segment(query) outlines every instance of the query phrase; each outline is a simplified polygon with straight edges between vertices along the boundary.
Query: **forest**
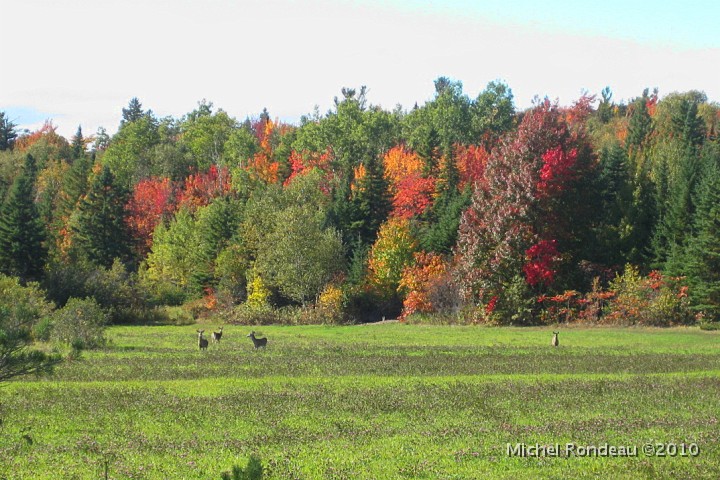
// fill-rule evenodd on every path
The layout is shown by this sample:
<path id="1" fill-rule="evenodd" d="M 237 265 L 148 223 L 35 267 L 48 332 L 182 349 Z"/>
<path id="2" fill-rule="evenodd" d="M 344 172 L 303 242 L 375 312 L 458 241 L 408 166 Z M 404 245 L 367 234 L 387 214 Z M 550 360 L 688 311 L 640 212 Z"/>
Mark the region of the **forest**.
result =
<path id="1" fill-rule="evenodd" d="M 596 96 L 584 95 L 569 107 L 537 97 L 529 110 L 517 110 L 510 86 L 494 80 L 474 99 L 465 94 L 460 81 L 439 77 L 433 98 L 421 106 L 388 110 L 369 103 L 366 88 L 344 88 L 328 113 L 314 111 L 295 125 L 273 119 L 268 111 L 241 121 L 205 100 L 181 118 L 159 118 L 135 97 L 126 105 L 116 134 L 85 134 L 80 126 L 71 140 L 60 136 L 51 120 L 37 131 L 20 131 L 6 113 L 0 112 L 0 313 L 31 318 L 33 337 L 71 339 L 80 321 L 121 324 L 188 323 L 205 316 L 224 323 L 275 324 L 356 323 L 398 318 L 410 322 L 521 325 L 566 323 L 663 326 L 699 323 L 711 328 L 720 318 L 720 106 L 698 91 L 660 95 L 648 89 L 628 102 L 615 102 L 609 87 Z"/>

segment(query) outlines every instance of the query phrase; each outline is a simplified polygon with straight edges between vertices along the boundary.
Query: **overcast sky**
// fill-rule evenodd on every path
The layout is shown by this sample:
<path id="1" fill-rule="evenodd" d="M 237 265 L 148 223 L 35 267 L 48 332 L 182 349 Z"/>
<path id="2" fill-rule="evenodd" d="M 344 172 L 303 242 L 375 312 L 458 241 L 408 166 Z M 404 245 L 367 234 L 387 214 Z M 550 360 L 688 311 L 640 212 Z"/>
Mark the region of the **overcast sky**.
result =
<path id="1" fill-rule="evenodd" d="M 433 80 L 442 75 L 463 82 L 465 93 L 474 98 L 491 80 L 502 79 L 512 88 L 518 108 L 526 108 L 537 94 L 569 104 L 585 91 L 597 94 L 608 85 L 618 100 L 639 96 L 644 88 L 658 87 L 661 95 L 693 89 L 705 91 L 712 101 L 720 101 L 720 1 L 607 0 L 603 1 L 469 0 L 432 1 L 424 0 L 273 0 L 251 1 L 207 0 L 0 0 L 0 23 L 4 44 L 0 72 L 0 109 L 22 128 L 36 128 L 49 117 L 68 138 L 81 125 L 86 136 L 102 126 L 115 133 L 124 107 L 133 96 L 158 115 L 179 117 L 193 110 L 203 98 L 241 120 L 257 115 L 267 106 L 271 116 L 292 123 L 318 106 L 324 114 L 343 87 L 367 86 L 369 101 L 390 110 L 399 104 L 407 109 L 433 98 Z"/>

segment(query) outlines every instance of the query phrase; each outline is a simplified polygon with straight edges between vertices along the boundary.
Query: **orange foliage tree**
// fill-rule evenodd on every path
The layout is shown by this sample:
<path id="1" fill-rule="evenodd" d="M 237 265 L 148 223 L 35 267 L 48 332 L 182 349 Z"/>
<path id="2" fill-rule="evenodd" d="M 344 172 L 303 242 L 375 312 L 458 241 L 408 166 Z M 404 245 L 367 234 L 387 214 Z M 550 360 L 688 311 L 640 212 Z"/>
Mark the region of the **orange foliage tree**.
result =
<path id="1" fill-rule="evenodd" d="M 276 123 L 268 118 L 264 118 L 254 124 L 253 128 L 260 144 L 260 149 L 248 163 L 248 170 L 254 174 L 259 179 L 268 184 L 277 183 L 278 179 L 279 163 L 273 160 L 273 149 L 271 143 L 271 138 L 276 128 Z"/>
<path id="2" fill-rule="evenodd" d="M 389 185 L 390 192 L 393 197 L 392 201 L 393 209 L 390 216 L 405 218 L 410 218 L 422 214 L 432 202 L 432 195 L 435 189 L 435 179 L 423 174 L 424 164 L 419 155 L 399 144 L 388 151 L 384 158 L 384 175 Z"/>
<path id="3" fill-rule="evenodd" d="M 432 312 L 435 308 L 430 299 L 430 291 L 433 285 L 440 281 L 447 273 L 447 267 L 441 256 L 433 253 L 427 253 L 421 251 L 414 254 L 415 263 L 404 268 L 399 284 L 399 289 L 406 293 L 403 303 L 402 319 L 415 312 Z"/>
<path id="4" fill-rule="evenodd" d="M 15 141 L 14 148 L 20 152 L 24 152 L 41 140 L 46 141 L 49 146 L 60 148 L 65 148 L 69 146 L 67 140 L 56 132 L 58 127 L 54 125 L 51 120 L 46 120 L 41 128 L 29 134 L 21 136 Z"/>

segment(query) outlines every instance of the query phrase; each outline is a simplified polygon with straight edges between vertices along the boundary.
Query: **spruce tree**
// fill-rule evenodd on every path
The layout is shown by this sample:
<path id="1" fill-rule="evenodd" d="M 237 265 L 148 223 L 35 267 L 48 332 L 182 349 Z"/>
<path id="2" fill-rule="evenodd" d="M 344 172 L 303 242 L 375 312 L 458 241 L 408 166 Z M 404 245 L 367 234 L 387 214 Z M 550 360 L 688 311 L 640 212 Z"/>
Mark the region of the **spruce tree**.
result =
<path id="1" fill-rule="evenodd" d="M 130 101 L 127 108 L 122 108 L 122 115 L 121 126 L 127 123 L 136 121 L 142 118 L 145 113 L 142 108 L 142 104 L 137 97 L 133 97 Z"/>
<path id="2" fill-rule="evenodd" d="M 73 136 L 71 144 L 72 151 L 71 152 L 73 161 L 77 159 L 84 155 L 85 150 L 85 146 L 81 126 L 78 126 L 77 133 Z"/>
<path id="3" fill-rule="evenodd" d="M 421 229 L 419 241 L 424 250 L 443 254 L 449 254 L 457 241 L 458 230 L 462 212 L 470 203 L 471 191 L 468 187 L 465 192 L 460 192 L 458 188 L 460 179 L 457 166 L 453 157 L 449 156 L 441 163 L 436 184 L 435 201 L 425 216 L 425 224 Z"/>
<path id="4" fill-rule="evenodd" d="M 16 125 L 11 121 L 7 117 L 5 112 L 0 112 L 0 151 L 11 150 L 17 137 L 17 133 L 15 130 Z"/>
<path id="5" fill-rule="evenodd" d="M 365 246 L 374 243 L 380 226 L 386 219 L 391 209 L 391 204 L 388 192 L 388 186 L 383 174 L 383 166 L 375 157 L 371 157 L 364 163 L 365 171 L 364 176 L 357 180 L 356 189 L 351 199 L 350 206 L 350 216 L 351 222 L 349 226 L 351 237 L 359 239 L 359 245 Z"/>
<path id="6" fill-rule="evenodd" d="M 694 220 L 695 233 L 688 243 L 688 247 L 684 256 L 685 270 L 690 288 L 690 295 L 695 309 L 703 313 L 709 320 L 720 321 L 720 167 L 716 163 L 704 172 L 703 181 L 698 189 L 697 204 L 697 209 Z"/>
<path id="7" fill-rule="evenodd" d="M 4 273 L 17 276 L 24 282 L 30 280 L 37 280 L 41 276 L 47 253 L 43 243 L 45 239 L 45 231 L 37 209 L 34 203 L 34 184 L 36 172 L 35 161 L 31 155 L 27 155 L 22 173 L 17 177 L 12 186 L 8 197 L 2 207 L 0 215 L 0 268 Z"/>
<path id="8" fill-rule="evenodd" d="M 74 228 L 77 235 L 77 245 L 81 253 L 91 262 L 107 268 L 111 266 L 116 258 L 127 261 L 130 255 L 130 238 L 125 219 L 126 212 L 125 208 L 128 198 L 128 192 L 116 182 L 114 176 L 108 167 L 104 166 L 91 183 L 88 194 L 79 202 L 77 222 Z"/>

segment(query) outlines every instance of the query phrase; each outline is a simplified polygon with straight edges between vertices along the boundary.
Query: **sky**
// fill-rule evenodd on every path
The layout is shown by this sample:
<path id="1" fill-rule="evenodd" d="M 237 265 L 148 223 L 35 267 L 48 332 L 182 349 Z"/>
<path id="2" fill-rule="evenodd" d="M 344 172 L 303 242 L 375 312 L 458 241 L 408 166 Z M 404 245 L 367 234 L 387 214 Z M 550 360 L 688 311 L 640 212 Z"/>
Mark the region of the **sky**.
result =
<path id="1" fill-rule="evenodd" d="M 399 105 L 406 109 L 433 99 L 435 78 L 443 76 L 463 82 L 464 92 L 474 99 L 492 80 L 503 80 L 512 89 L 517 108 L 528 108 L 537 95 L 568 105 L 585 93 L 598 94 L 608 85 L 616 102 L 640 96 L 644 88 L 658 88 L 661 96 L 675 91 L 702 90 L 711 101 L 720 101 L 720 2 L 704 0 L 667 1 L 657 0 L 543 0 L 333 0 L 262 0 L 258 1 L 198 0 L 0 0 L 0 23 L 5 45 L 0 70 L 0 108 L 19 128 L 35 129 L 50 118 L 63 136 L 71 137 L 81 124 L 85 135 L 94 134 L 101 125 L 112 135 L 119 125 L 122 110 L 134 96 L 158 116 L 182 117 L 204 99 L 238 119 L 257 116 L 266 107 L 272 117 L 294 124 L 317 107 L 324 114 L 344 87 L 368 86 L 368 101 L 389 110 Z"/>

